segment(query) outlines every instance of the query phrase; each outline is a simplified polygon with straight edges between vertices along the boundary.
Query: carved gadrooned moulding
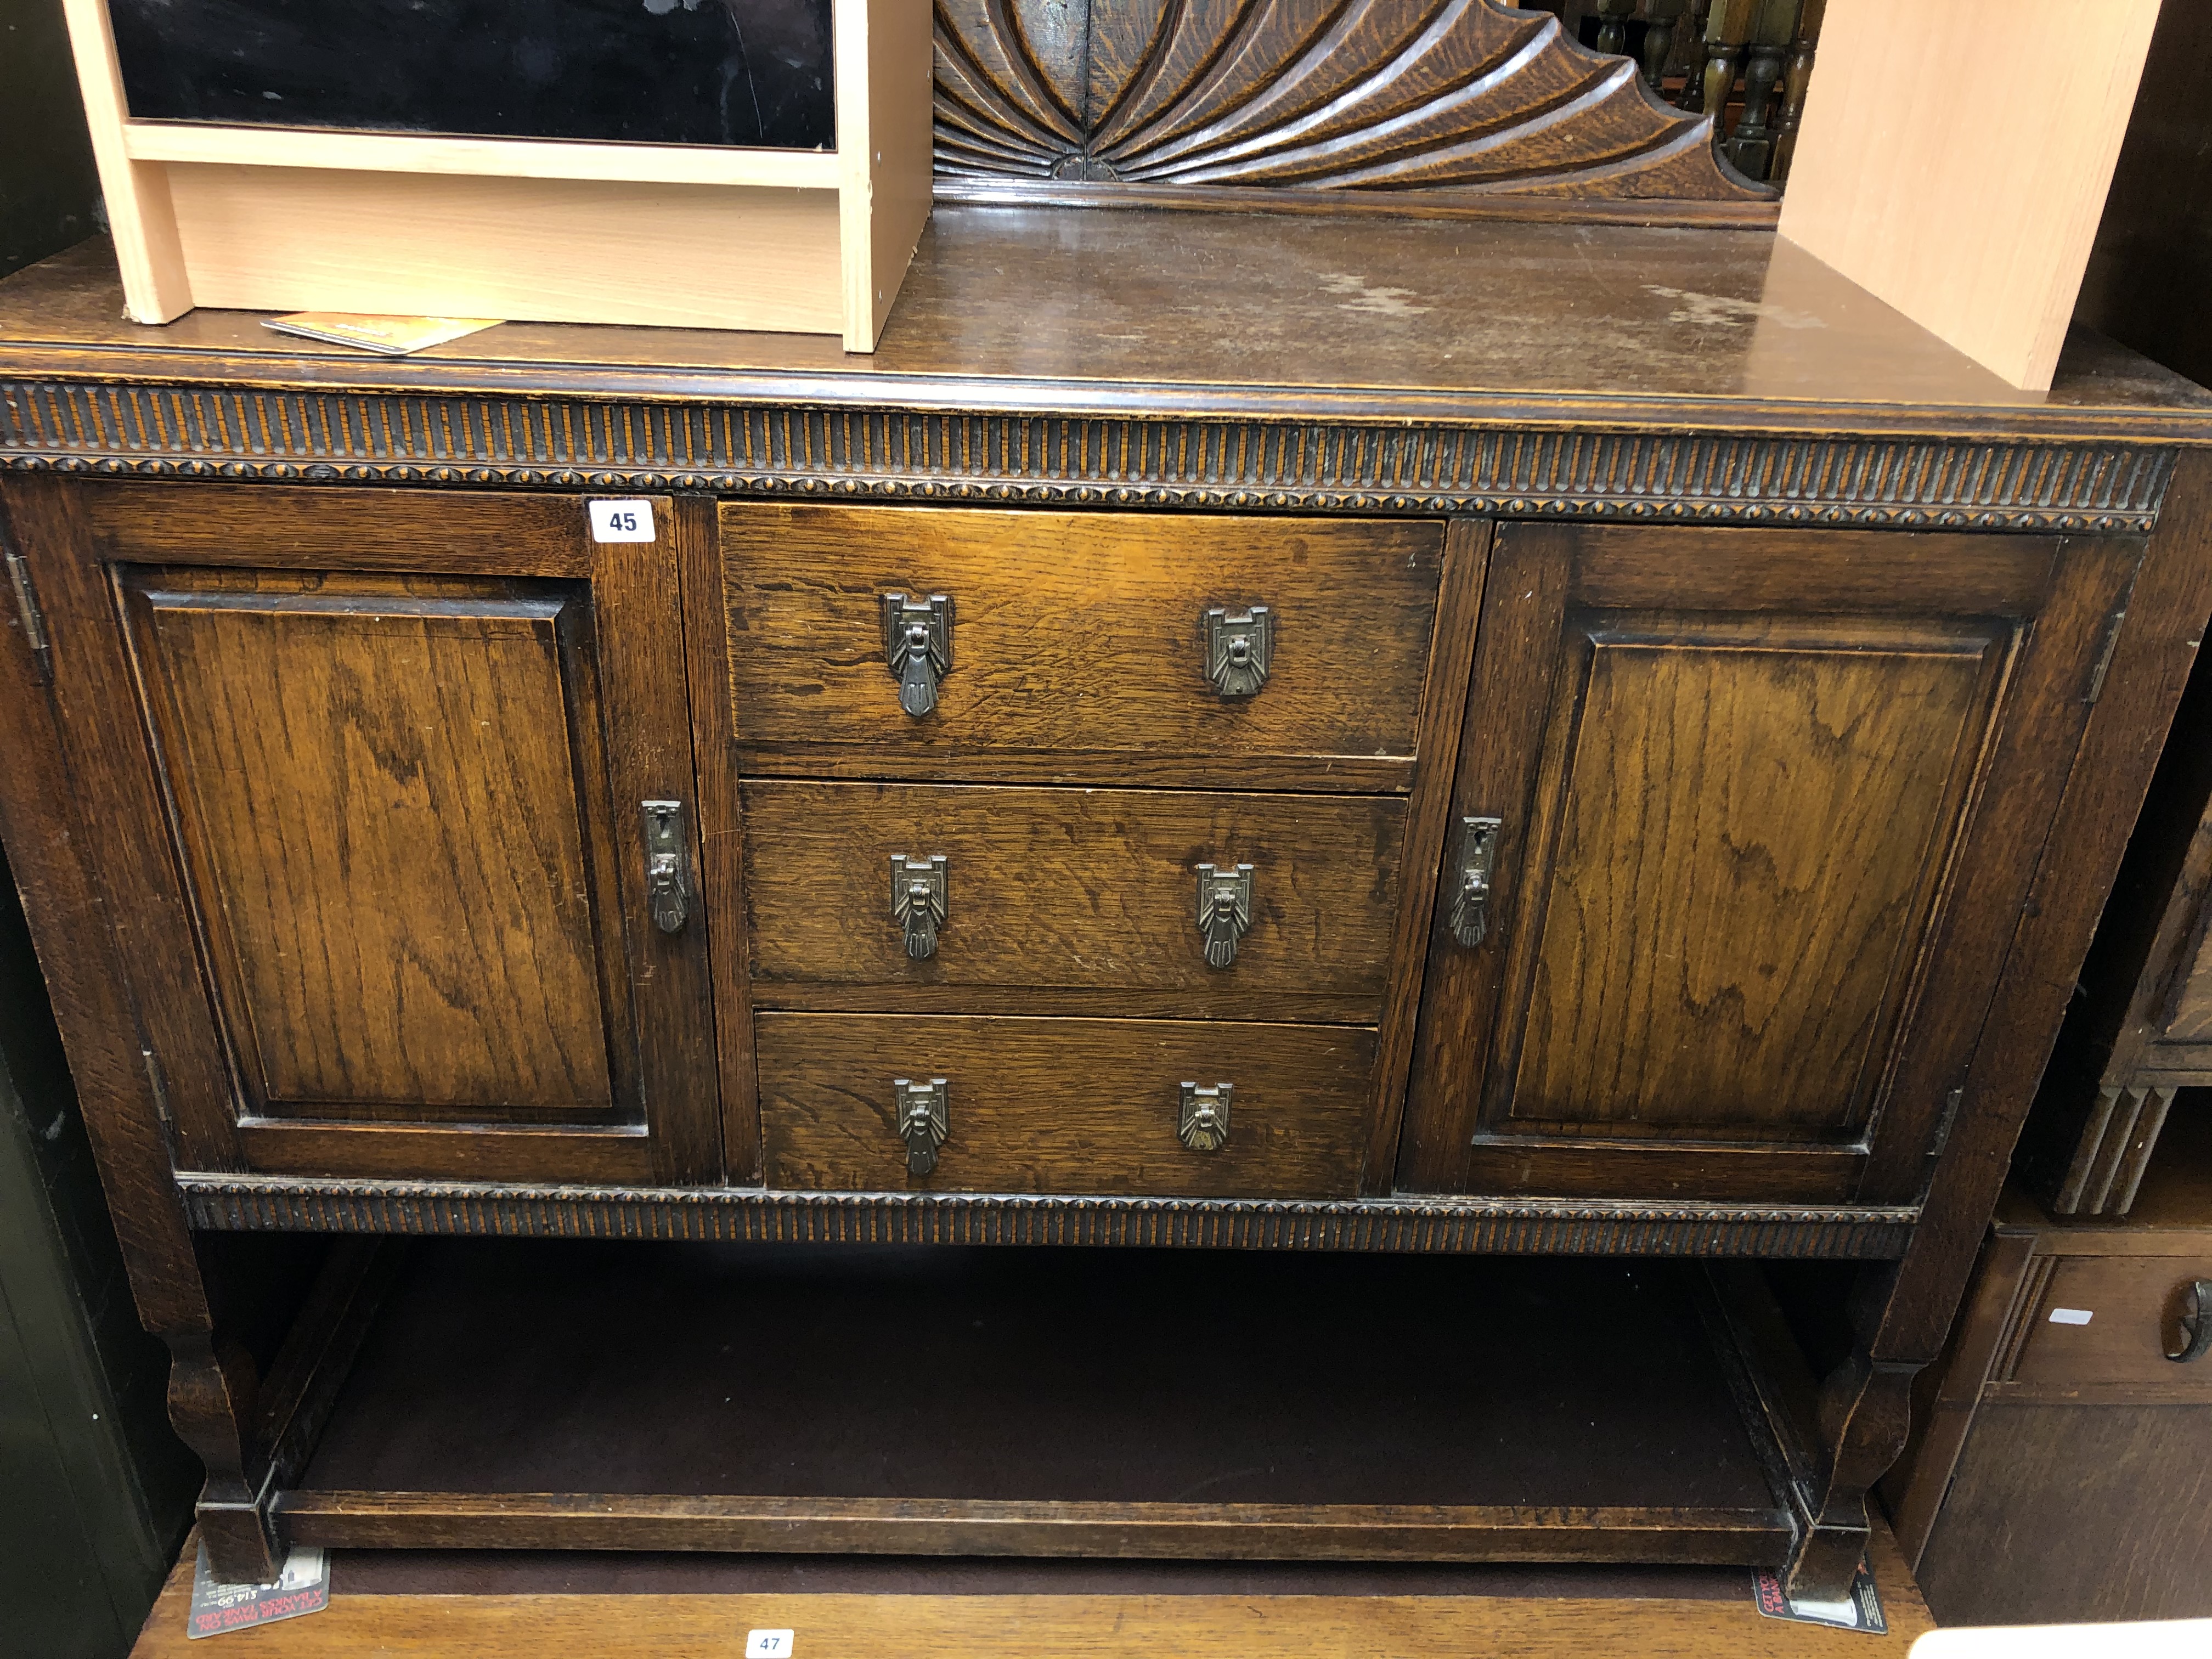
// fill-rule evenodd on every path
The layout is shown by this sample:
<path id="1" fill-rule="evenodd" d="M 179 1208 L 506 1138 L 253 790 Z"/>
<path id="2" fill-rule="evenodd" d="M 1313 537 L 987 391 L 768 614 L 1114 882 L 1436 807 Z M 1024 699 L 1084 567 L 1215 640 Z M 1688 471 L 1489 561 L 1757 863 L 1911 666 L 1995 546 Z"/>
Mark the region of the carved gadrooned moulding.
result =
<path id="1" fill-rule="evenodd" d="M 1727 171 L 1713 154 L 1709 117 L 1683 115 L 1650 93 L 1632 59 L 1595 53 L 1565 36 L 1556 17 L 1486 0 L 936 0 L 936 169 L 941 183 L 1142 187 L 1149 198 L 1232 187 L 1420 193 L 1425 199 L 1771 203 L 1774 194 Z"/>
<path id="2" fill-rule="evenodd" d="M 220 391 L 191 387 L 0 382 L 0 468 L 136 477 L 610 490 L 684 489 L 836 498 L 1210 508 L 2104 532 L 2147 531 L 2154 520 L 2176 453 L 2170 447 L 2130 442 L 1517 430 L 1424 425 L 942 413 L 864 409 L 559 402 L 352 392 Z"/>
<path id="3" fill-rule="evenodd" d="M 738 1242 L 1102 1245 L 1455 1253 L 1522 1252 L 1875 1260 L 1902 1255 L 1920 1216 L 1917 1206 L 1870 1207 L 1433 1198 L 1328 1200 L 1070 1197 L 913 1192 L 875 1194 L 536 1187 L 438 1182 L 189 1174 L 179 1176 L 190 1224 L 196 1229 Z"/>

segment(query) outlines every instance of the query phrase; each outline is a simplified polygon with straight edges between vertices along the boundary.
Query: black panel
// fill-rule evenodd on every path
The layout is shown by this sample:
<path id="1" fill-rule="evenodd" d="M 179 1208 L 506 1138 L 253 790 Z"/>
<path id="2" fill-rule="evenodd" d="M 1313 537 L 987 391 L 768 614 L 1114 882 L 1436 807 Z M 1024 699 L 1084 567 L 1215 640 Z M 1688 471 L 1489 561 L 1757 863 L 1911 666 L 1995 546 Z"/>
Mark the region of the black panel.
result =
<path id="1" fill-rule="evenodd" d="M 110 0 L 131 114 L 140 118 L 509 137 L 812 149 L 835 145 L 830 0 Z"/>

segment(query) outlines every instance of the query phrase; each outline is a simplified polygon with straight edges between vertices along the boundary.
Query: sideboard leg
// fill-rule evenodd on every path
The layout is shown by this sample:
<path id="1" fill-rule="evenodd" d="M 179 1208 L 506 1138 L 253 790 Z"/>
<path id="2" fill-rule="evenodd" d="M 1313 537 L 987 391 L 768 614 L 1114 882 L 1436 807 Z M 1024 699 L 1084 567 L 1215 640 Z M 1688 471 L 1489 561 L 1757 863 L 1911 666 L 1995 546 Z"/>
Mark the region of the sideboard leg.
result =
<path id="1" fill-rule="evenodd" d="M 212 1480 L 196 1507 L 195 1519 L 208 1555 L 210 1577 L 225 1583 L 274 1583 L 280 1575 L 286 1553 L 276 1540 L 266 1486 L 250 1500 L 240 1502 L 215 1496 Z"/>
<path id="2" fill-rule="evenodd" d="M 269 1510 L 270 1469 L 257 1430 L 258 1378 L 251 1358 L 239 1347 L 204 1332 L 170 1336 L 172 1366 L 168 1397 L 171 1419 L 179 1436 L 202 1460 L 209 1474 L 195 1514 L 208 1551 L 211 1575 L 222 1582 L 267 1583 L 277 1578 L 283 1558 Z"/>
<path id="3" fill-rule="evenodd" d="M 1819 1389 L 1818 1415 L 1826 1467 L 1784 1578 L 1785 1592 L 1794 1600 L 1838 1601 L 1847 1599 L 1854 1576 L 1866 1552 L 1870 1522 L 1867 1502 L 1872 1487 L 1904 1449 L 1910 1425 L 1910 1392 L 1920 1364 L 1876 1362 L 1862 1348 L 1829 1375 Z"/>

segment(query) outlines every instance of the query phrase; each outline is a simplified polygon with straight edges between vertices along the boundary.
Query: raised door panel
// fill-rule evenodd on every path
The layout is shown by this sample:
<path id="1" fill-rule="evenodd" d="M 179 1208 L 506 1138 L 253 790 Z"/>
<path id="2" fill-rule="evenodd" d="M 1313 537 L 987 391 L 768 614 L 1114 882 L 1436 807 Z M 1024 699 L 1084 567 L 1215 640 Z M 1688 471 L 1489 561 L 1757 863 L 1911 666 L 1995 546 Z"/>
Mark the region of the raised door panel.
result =
<path id="1" fill-rule="evenodd" d="M 1559 759 L 1540 777 L 1536 797 L 1555 836 L 1528 940 L 1524 1026 L 1503 1113 L 1522 1122 L 1688 1129 L 1765 1138 L 1856 1129 L 1867 1119 L 1877 1055 L 1898 1012 L 1911 942 L 1923 932 L 1934 883 L 2011 640 L 2010 629 L 1797 628 L 1684 618 L 1656 635 L 1600 619 L 1572 643 L 1578 695 L 1558 698 Z"/>
<path id="2" fill-rule="evenodd" d="M 1478 649 L 1454 816 L 1497 820 L 1482 937 L 1463 940 L 1446 898 L 1433 939 L 1400 1184 L 1412 1189 L 1823 1201 L 1913 1196 L 2050 821 L 2101 649 L 2133 567 L 2133 545 L 1940 536 L 1513 526 L 1501 531 Z"/>
<path id="3" fill-rule="evenodd" d="M 417 492 L 94 484 L 59 495 L 34 527 L 34 549 L 79 647 L 58 683 L 80 774 L 107 807 L 105 877 L 133 933 L 132 981 L 185 1167 L 520 1181 L 702 1182 L 721 1176 L 706 915 L 696 894 L 676 930 L 655 927 L 642 802 L 690 799 L 694 788 L 672 528 L 662 502 L 653 541 L 596 544 L 582 500 Z M 125 626 L 93 651 L 100 608 Z M 686 878 L 699 863 L 689 831 L 678 839 Z"/>
<path id="4" fill-rule="evenodd" d="M 574 594 L 505 591 L 496 583 L 154 570 L 134 573 L 125 584 L 141 659 L 155 679 L 154 723 L 182 830 L 191 882 L 227 1006 L 251 1113 L 330 1119 L 613 1120 L 631 1056 L 608 1036 L 629 1023 L 619 941 L 603 939 L 593 905 L 617 918 L 602 762 L 595 749 L 599 710 L 581 606 Z"/>

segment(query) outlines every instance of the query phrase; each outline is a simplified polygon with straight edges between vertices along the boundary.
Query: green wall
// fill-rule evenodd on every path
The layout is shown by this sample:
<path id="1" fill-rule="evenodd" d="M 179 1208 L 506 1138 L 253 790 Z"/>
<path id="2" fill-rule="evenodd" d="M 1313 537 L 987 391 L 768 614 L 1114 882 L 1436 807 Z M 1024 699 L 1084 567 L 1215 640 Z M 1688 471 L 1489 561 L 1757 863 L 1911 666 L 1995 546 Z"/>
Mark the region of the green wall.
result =
<path id="1" fill-rule="evenodd" d="M 0 1654 L 43 1659 L 121 1659 L 133 1641 L 188 1523 L 200 1467 L 170 1430 L 166 1418 L 167 1351 L 139 1326 L 51 1012 L 4 860 L 0 859 Z"/>
<path id="2" fill-rule="evenodd" d="M 200 1470 L 166 1422 L 167 1352 L 139 1327 L 46 993 L 3 858 L 0 858 L 0 1655 L 49 1659 L 119 1659 L 128 1651 L 184 1533 Z M 100 231 L 97 184 L 58 0 L 0 0 L 0 276 Z"/>

